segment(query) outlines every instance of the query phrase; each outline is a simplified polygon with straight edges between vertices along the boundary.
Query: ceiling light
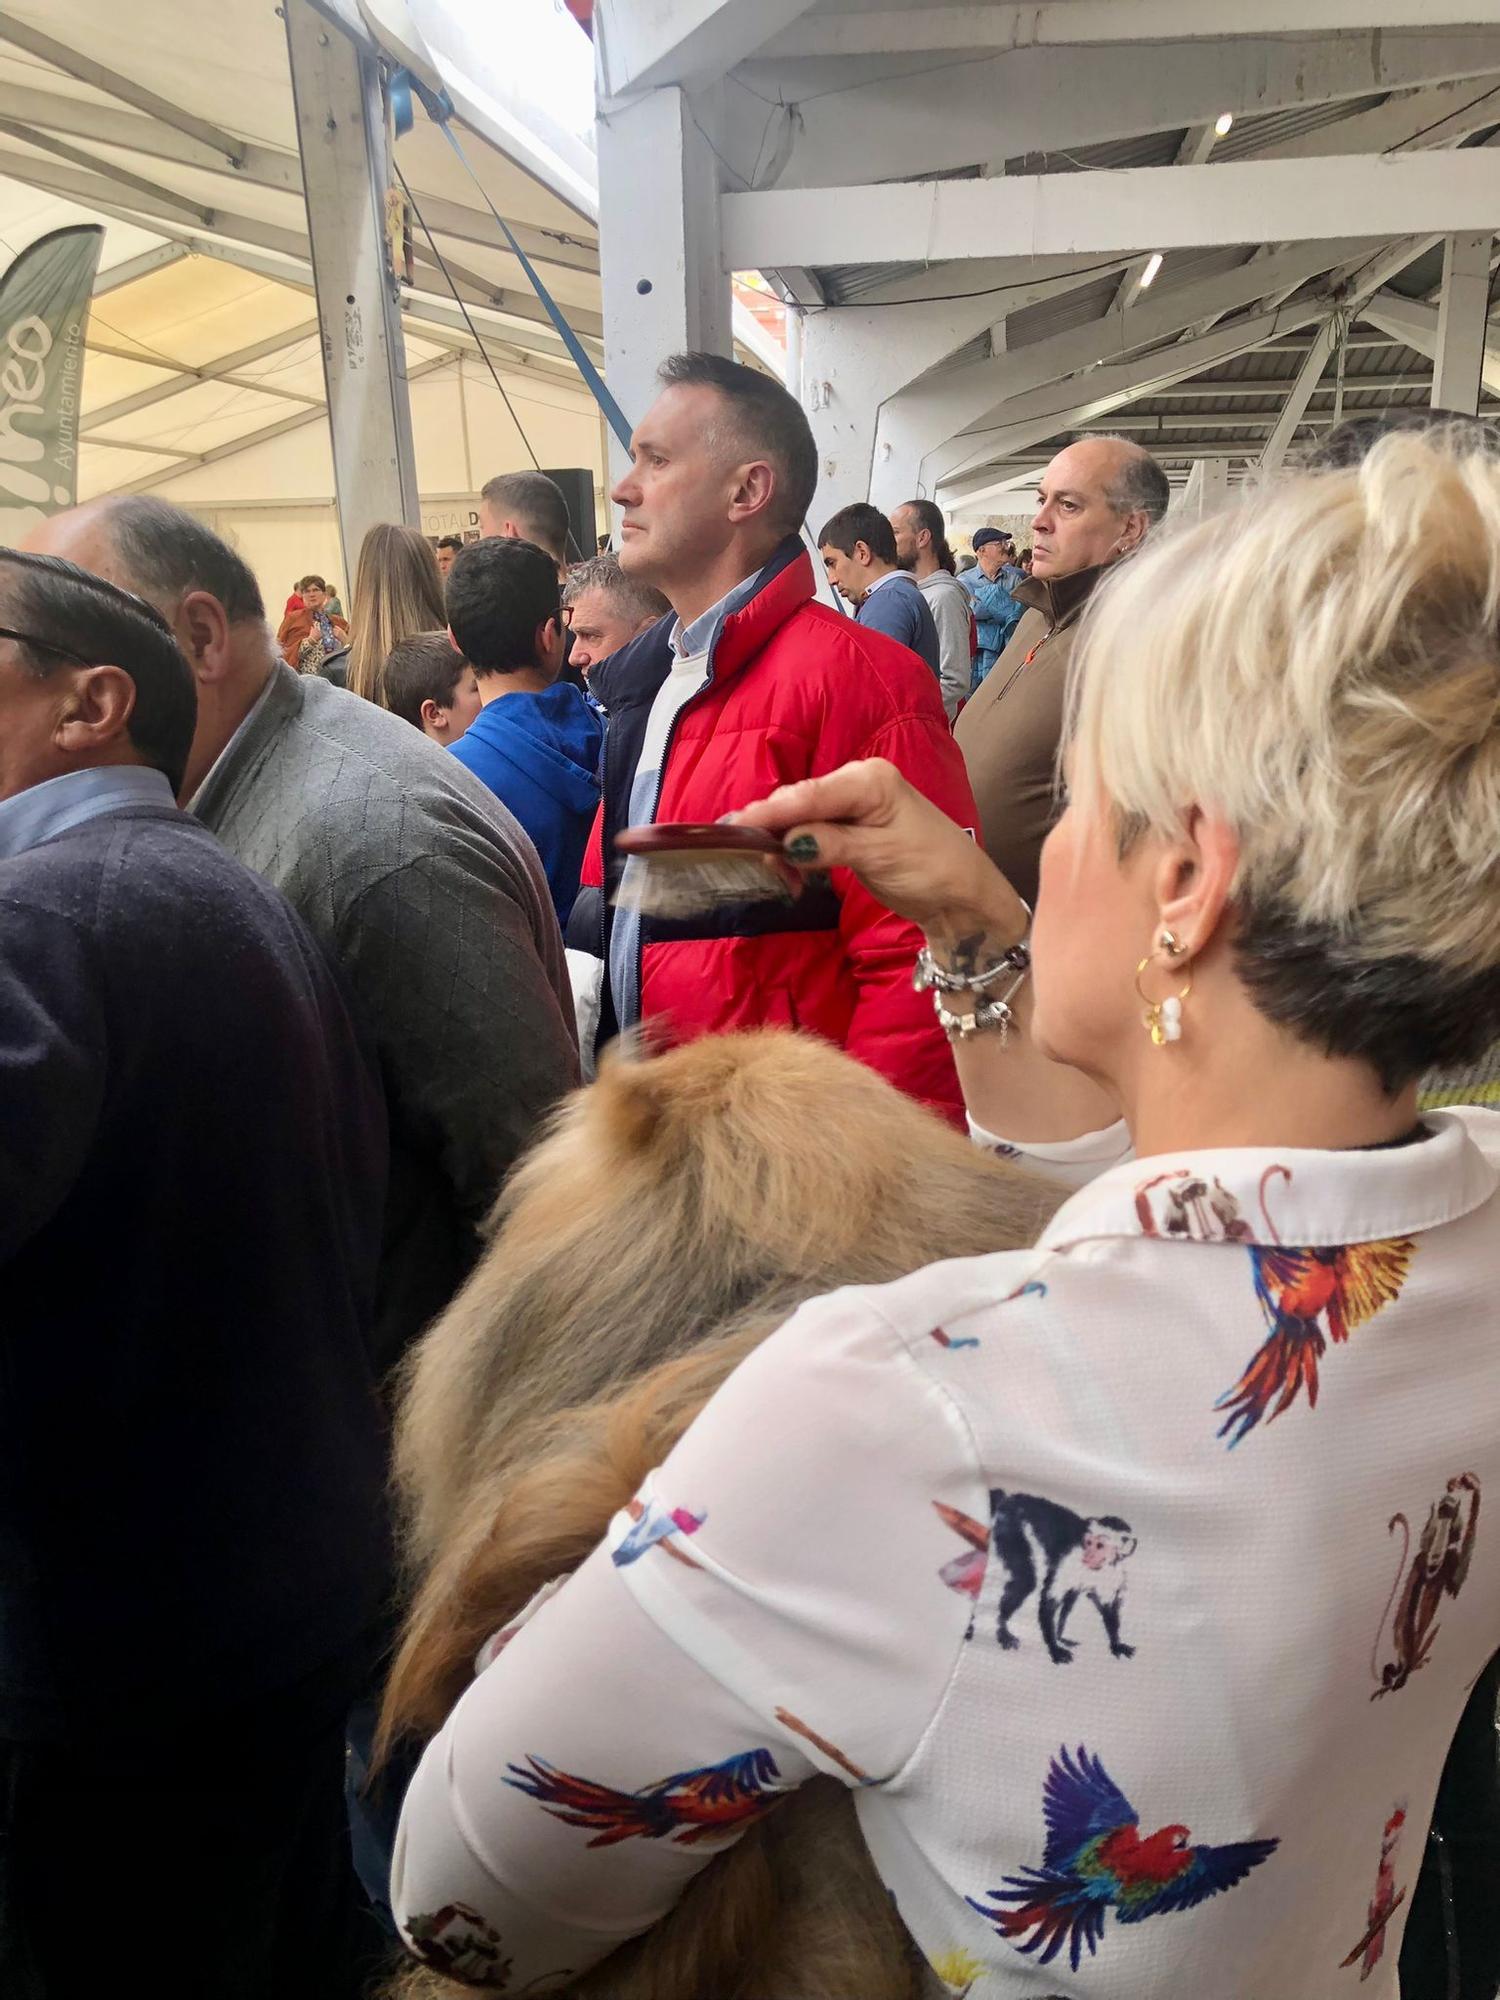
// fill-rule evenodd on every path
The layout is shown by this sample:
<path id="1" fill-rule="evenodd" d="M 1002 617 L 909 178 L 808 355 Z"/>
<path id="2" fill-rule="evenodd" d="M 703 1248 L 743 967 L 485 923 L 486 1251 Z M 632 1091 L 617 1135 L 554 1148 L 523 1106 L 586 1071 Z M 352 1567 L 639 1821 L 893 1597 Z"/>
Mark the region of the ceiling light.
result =
<path id="1" fill-rule="evenodd" d="M 1154 281 L 1162 266 L 1163 258 L 1162 253 L 1152 253 L 1143 270 L 1139 280 L 1139 289 L 1143 290 L 1148 288 Z"/>
<path id="2" fill-rule="evenodd" d="M 1214 129 L 1217 136 L 1221 138 L 1227 135 L 1233 126 L 1234 121 L 1233 114 L 1227 112 L 1219 115 L 1215 122 Z"/>

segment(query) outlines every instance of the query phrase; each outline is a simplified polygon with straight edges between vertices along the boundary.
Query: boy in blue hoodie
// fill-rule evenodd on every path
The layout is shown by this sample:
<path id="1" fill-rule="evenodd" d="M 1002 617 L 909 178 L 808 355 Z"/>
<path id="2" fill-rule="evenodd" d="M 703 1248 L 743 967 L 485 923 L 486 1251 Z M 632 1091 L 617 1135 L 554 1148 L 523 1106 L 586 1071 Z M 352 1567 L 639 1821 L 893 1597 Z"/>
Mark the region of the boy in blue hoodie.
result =
<path id="1" fill-rule="evenodd" d="M 451 640 L 474 667 L 482 706 L 478 715 L 449 751 L 492 790 L 523 826 L 538 851 L 561 926 L 565 928 L 578 888 L 583 855 L 599 802 L 603 723 L 598 711 L 576 687 L 558 678 L 566 648 L 556 560 L 531 542 L 487 538 L 464 548 L 454 561 L 445 590 Z"/>

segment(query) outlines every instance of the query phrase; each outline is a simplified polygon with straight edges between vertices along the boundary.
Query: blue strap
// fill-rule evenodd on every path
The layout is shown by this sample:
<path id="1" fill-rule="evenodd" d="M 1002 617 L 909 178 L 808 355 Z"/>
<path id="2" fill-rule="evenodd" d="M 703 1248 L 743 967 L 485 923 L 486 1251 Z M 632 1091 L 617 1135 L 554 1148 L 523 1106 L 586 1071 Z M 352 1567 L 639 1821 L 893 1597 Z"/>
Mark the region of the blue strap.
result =
<path id="1" fill-rule="evenodd" d="M 400 83 L 410 117 L 410 95 L 415 94 L 444 136 L 479 193 L 559 335 L 621 446 L 629 453 L 631 428 L 584 347 L 474 172 L 451 126 L 453 106 L 445 91 L 434 92 L 409 71 L 401 70 L 392 78 L 392 98 L 399 119 L 402 99 L 396 92 Z"/>

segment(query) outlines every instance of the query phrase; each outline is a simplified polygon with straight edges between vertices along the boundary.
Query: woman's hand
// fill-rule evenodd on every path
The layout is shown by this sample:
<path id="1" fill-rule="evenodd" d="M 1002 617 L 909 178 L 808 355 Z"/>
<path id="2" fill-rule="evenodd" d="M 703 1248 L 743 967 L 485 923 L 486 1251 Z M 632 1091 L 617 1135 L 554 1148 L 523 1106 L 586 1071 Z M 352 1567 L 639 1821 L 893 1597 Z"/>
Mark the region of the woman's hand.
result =
<path id="1" fill-rule="evenodd" d="M 847 764 L 828 775 L 782 787 L 762 801 L 730 816 L 732 821 L 781 835 L 788 861 L 805 872 L 848 867 L 888 909 L 919 924 L 940 957 L 971 959 L 970 970 L 1019 941 L 1029 928 L 1025 906 L 974 839 L 908 783 L 890 762 L 875 759 Z"/>

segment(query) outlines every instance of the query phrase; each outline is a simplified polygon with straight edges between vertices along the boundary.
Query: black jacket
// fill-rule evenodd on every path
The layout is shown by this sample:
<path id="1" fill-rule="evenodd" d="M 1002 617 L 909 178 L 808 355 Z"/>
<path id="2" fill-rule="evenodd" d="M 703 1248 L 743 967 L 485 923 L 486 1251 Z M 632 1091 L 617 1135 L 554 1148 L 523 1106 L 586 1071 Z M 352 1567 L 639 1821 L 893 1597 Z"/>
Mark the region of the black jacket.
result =
<path id="1" fill-rule="evenodd" d="M 380 1612 L 390 1581 L 383 1490 L 386 1440 L 367 1352 L 385 1187 L 386 1121 L 375 1070 L 351 1023 L 337 974 L 283 896 L 226 854 L 205 828 L 172 808 L 143 805 L 85 823 L 0 864 L 0 1736 L 21 1740 L 108 1728 L 116 1738 L 227 1709 L 286 1687 L 347 1650 Z"/>

